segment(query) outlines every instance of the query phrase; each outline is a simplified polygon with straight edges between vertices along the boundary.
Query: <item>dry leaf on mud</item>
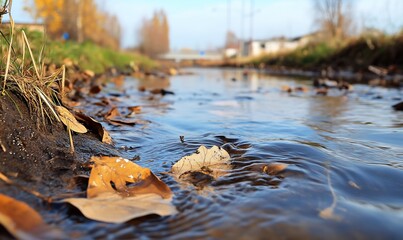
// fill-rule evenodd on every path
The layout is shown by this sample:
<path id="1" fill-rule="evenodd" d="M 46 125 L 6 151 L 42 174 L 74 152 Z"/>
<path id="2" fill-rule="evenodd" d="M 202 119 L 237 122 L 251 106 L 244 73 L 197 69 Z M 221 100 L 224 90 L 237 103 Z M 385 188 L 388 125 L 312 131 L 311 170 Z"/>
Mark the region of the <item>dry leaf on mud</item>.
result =
<path id="1" fill-rule="evenodd" d="M 35 210 L 30 207 L 25 203 L 14 199 L 5 195 L 0 194 L 0 224 L 11 234 L 18 239 L 61 239 L 61 233 L 55 229 L 51 229 L 48 225 L 46 225 L 42 218 Z"/>
<path id="2" fill-rule="evenodd" d="M 90 176 L 87 191 L 87 198 L 71 198 L 63 200 L 77 207 L 87 218 L 100 221 L 114 223 L 121 223 L 131 219 L 151 214 L 157 214 L 161 216 L 170 215 L 176 213 L 176 208 L 171 204 L 172 193 L 169 187 L 151 172 L 149 168 L 144 168 L 126 159 L 119 157 L 92 157 L 91 159 L 94 163 Z"/>
<path id="3" fill-rule="evenodd" d="M 219 147 L 214 146 L 209 149 L 202 145 L 198 149 L 195 154 L 181 158 L 178 162 L 173 165 L 172 169 L 172 173 L 180 177 L 185 173 L 192 172 L 200 172 L 211 176 L 215 178 L 219 177 L 227 173 L 225 171 L 230 169 L 229 161 L 230 157 L 227 151 Z"/>
<path id="4" fill-rule="evenodd" d="M 89 116 L 88 116 L 83 113 L 79 112 L 75 112 L 74 114 L 76 118 L 82 122 L 91 130 L 99 136 L 101 141 L 108 144 L 112 144 L 112 139 L 108 132 L 107 131 L 102 125 L 102 124 Z"/>
<path id="5" fill-rule="evenodd" d="M 71 112 L 65 108 L 61 106 L 56 106 L 55 108 L 62 122 L 69 128 L 73 131 L 77 132 L 78 133 L 86 133 L 87 131 L 87 129 L 80 123 L 79 123 Z"/>

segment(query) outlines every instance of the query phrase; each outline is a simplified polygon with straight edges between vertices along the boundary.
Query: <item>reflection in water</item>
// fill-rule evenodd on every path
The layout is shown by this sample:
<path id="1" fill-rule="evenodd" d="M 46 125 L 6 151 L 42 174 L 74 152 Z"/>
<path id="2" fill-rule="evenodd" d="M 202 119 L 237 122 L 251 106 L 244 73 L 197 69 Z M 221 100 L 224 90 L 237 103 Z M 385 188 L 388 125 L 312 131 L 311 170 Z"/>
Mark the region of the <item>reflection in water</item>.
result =
<path id="1" fill-rule="evenodd" d="M 340 130 L 344 124 L 343 120 L 345 116 L 344 115 L 348 109 L 349 104 L 348 97 L 343 95 L 344 96 L 319 96 L 310 98 L 309 101 L 308 110 L 306 118 L 307 120 L 307 124 L 318 130 L 328 132 L 334 132 Z"/>
<path id="2" fill-rule="evenodd" d="M 83 235 L 89 234 L 91 238 L 145 238 L 184 239 L 195 238 L 242 239 L 293 238 L 303 239 L 386 238 L 394 239 L 401 238 L 401 223 L 403 219 L 403 205 L 401 199 L 403 195 L 403 131 L 400 127 L 403 123 L 402 114 L 385 107 L 388 98 L 376 101 L 367 98 L 363 92 L 368 91 L 369 86 L 362 86 L 350 96 L 317 96 L 312 92 L 297 94 L 291 94 L 280 91 L 282 85 L 310 87 L 310 82 L 293 79 L 259 75 L 249 72 L 247 76 L 237 70 L 195 69 L 195 75 L 175 76 L 170 79 L 126 80 L 124 88 L 127 96 L 115 104 L 121 109 L 131 105 L 140 105 L 144 110 L 135 117 L 152 122 L 145 128 L 138 125 L 131 127 L 107 127 L 124 157 L 131 159 L 138 155 L 136 163 L 150 168 L 170 186 L 175 194 L 174 202 L 179 214 L 162 218 L 155 216 L 134 220 L 126 224 L 112 225 L 92 222 L 75 213 L 75 218 L 64 218 L 60 224 L 67 230 L 74 229 Z M 216 145 L 223 147 L 230 153 L 232 169 L 224 176 L 204 186 L 197 186 L 181 181 L 166 173 L 177 160 L 194 152 L 201 145 L 209 146 Z M 176 95 L 154 96 L 148 92 L 137 92 L 140 85 L 149 88 L 164 88 L 173 91 Z M 320 217 L 320 212 L 331 205 L 336 197 L 337 201 L 333 212 L 340 217 L 339 221 Z M 273 173 L 264 170 L 271 163 L 283 163 L 289 165 L 284 171 Z M 96 106 L 88 105 L 85 109 L 97 112 Z M 391 94 L 401 95 L 401 90 Z M 180 141 L 179 136 L 184 136 L 184 142 Z M 107 91 L 99 96 L 107 97 Z"/>

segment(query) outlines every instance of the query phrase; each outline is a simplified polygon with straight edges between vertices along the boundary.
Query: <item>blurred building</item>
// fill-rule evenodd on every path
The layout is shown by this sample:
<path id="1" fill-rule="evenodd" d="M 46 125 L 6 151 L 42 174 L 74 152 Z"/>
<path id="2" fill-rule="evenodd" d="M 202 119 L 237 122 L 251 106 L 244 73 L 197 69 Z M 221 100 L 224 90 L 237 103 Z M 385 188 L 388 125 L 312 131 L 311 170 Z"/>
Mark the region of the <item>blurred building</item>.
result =
<path id="1" fill-rule="evenodd" d="M 320 34 L 319 32 L 315 32 L 309 34 L 293 38 L 278 37 L 274 38 L 258 40 L 246 41 L 241 42 L 240 46 L 240 55 L 243 57 L 254 57 L 262 55 L 269 54 L 275 55 L 284 53 L 292 51 L 296 49 L 304 46 L 318 38 Z M 238 54 L 239 48 L 235 49 L 230 49 L 226 48 L 225 53 L 226 57 L 229 53 L 234 54 Z M 236 53 L 233 52 L 236 51 Z"/>

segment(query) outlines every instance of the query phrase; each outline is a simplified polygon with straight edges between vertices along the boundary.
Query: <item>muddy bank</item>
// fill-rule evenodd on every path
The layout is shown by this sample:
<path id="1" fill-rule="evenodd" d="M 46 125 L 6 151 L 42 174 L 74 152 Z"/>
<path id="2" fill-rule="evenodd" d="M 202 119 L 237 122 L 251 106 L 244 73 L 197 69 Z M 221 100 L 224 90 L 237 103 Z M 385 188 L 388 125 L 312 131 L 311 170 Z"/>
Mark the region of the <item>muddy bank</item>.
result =
<path id="1" fill-rule="evenodd" d="M 396 35 L 397 36 L 363 37 L 348 40 L 342 47 L 335 47 L 325 42 L 319 43 L 313 43 L 289 53 L 280 54 L 273 56 L 265 55 L 254 58 L 237 61 L 234 59 L 218 64 L 222 67 L 237 67 L 258 69 L 266 73 L 276 75 L 318 78 L 325 78 L 348 81 L 352 83 L 371 83 L 375 85 L 392 86 L 400 86 L 403 81 L 403 35 Z M 376 67 L 376 71 L 373 71 L 372 67 Z"/>
<path id="2" fill-rule="evenodd" d="M 403 82 L 403 74 L 397 74 L 381 76 L 368 71 L 364 72 L 354 72 L 350 70 L 335 70 L 331 68 L 324 69 L 320 70 L 306 70 L 294 68 L 280 67 L 271 67 L 269 68 L 259 69 L 259 71 L 266 74 L 282 76 L 302 77 L 309 78 L 329 78 L 329 79 L 345 81 L 351 83 L 358 83 L 374 85 L 381 86 L 398 87 L 402 86 Z"/>
<path id="3" fill-rule="evenodd" d="M 55 196 L 65 192 L 70 181 L 74 175 L 85 173 L 86 169 L 82 167 L 89 159 L 92 155 L 118 155 L 119 153 L 110 145 L 102 143 L 94 134 L 90 132 L 86 134 L 73 134 L 75 149 L 75 153 L 70 153 L 68 134 L 61 122 L 48 123 L 44 126 L 38 124 L 38 120 L 33 118 L 30 113 L 25 102 L 16 95 L 10 93 L 10 96 L 5 95 L 0 97 L 0 121 L 1 125 L 0 138 L 0 171 L 14 181 L 30 189 L 38 191 L 44 195 L 49 196 Z M 19 199 L 28 200 L 27 204 L 34 203 L 38 203 L 38 200 L 14 186 L 7 185 L 2 181 L 0 181 L 0 192 Z"/>

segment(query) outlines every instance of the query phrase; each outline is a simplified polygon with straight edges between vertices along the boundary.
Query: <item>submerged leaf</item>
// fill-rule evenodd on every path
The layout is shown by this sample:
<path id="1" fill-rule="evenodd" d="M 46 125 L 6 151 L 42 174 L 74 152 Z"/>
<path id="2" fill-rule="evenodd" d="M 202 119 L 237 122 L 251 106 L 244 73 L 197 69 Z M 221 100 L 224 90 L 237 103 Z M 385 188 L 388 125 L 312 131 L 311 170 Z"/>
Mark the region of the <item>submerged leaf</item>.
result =
<path id="1" fill-rule="evenodd" d="M 79 123 L 71 112 L 65 108 L 61 106 L 56 106 L 55 108 L 60 118 L 63 123 L 64 124 L 73 131 L 80 133 L 86 133 L 87 131 L 87 129 L 80 123 Z"/>
<path id="2" fill-rule="evenodd" d="M 36 211 L 30 207 L 25 203 L 14 199 L 5 195 L 0 194 L 0 224 L 4 226 L 7 231 L 15 237 L 19 239 L 47 239 L 61 237 L 58 231 L 47 226 L 40 215 Z"/>
<path id="3" fill-rule="evenodd" d="M 172 193 L 168 186 L 152 173 L 149 168 L 144 168 L 126 159 L 119 157 L 92 157 L 91 159 L 94 163 L 90 176 L 87 191 L 87 199 L 83 198 L 71 198 L 63 200 L 75 206 L 88 218 L 100 221 L 115 223 L 121 223 L 137 217 L 153 214 L 157 214 L 163 216 L 176 213 L 176 209 L 171 202 Z"/>
<path id="4" fill-rule="evenodd" d="M 226 173 L 224 171 L 229 169 L 229 161 L 230 157 L 227 151 L 219 147 L 214 146 L 209 149 L 202 145 L 198 148 L 197 152 L 189 156 L 182 157 L 177 163 L 175 163 L 172 168 L 172 173 L 181 177 L 182 174 L 190 172 L 201 172 L 212 176 L 216 178 Z"/>

